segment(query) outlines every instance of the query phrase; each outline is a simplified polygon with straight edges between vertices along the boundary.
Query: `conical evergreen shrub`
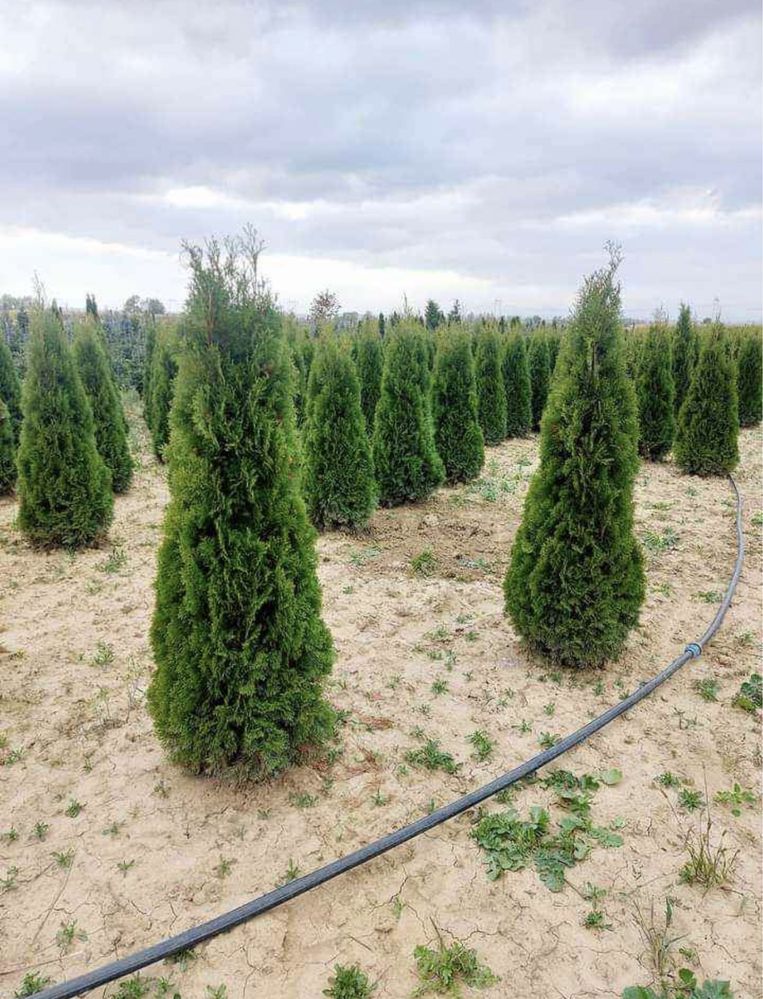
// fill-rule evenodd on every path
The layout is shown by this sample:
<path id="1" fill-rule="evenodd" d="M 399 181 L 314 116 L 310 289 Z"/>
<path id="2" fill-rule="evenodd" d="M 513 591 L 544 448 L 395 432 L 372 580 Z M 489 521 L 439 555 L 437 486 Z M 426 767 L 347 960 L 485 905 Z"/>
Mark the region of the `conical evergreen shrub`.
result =
<path id="1" fill-rule="evenodd" d="M 522 437 L 528 434 L 532 426 L 532 392 L 528 360 L 524 338 L 519 333 L 512 333 L 508 338 L 503 358 L 503 375 L 507 407 L 507 437 Z"/>
<path id="2" fill-rule="evenodd" d="M 643 328 L 630 328 L 625 335 L 625 359 L 626 371 L 629 377 L 635 385 L 638 375 L 645 336 L 644 338 Z"/>
<path id="3" fill-rule="evenodd" d="M 673 449 L 676 463 L 684 472 L 702 476 L 723 475 L 731 472 L 738 462 L 738 401 L 735 369 L 724 330 L 719 322 L 702 337 L 699 358 L 694 368 L 689 389 L 680 410 Z"/>
<path id="4" fill-rule="evenodd" d="M 5 402 L 0 397 L 0 496 L 11 493 L 15 485 L 17 475 L 16 468 L 16 444 L 10 412 Z"/>
<path id="5" fill-rule="evenodd" d="M 589 276 L 584 282 L 560 353 L 555 380 L 542 422 L 540 445 L 540 465 L 531 482 L 505 581 L 506 608 L 517 630 L 532 649 L 553 661 L 572 666 L 596 665 L 618 656 L 638 618 L 645 591 L 642 555 L 633 530 L 633 486 L 638 467 L 636 402 L 633 387 L 625 372 L 620 314 L 620 291 L 613 278 L 618 261 L 613 258 L 610 266 Z"/>
<path id="6" fill-rule="evenodd" d="M 356 366 L 360 384 L 361 404 L 369 437 L 373 434 L 375 412 L 380 393 L 383 364 L 383 345 L 375 323 L 365 322 L 353 342 L 353 356 Z"/>
<path id="7" fill-rule="evenodd" d="M 178 367 L 175 355 L 175 345 L 168 330 L 162 330 L 158 338 L 153 352 L 150 379 L 150 417 L 149 424 L 154 452 L 159 461 L 164 461 L 164 453 L 169 437 L 170 426 L 169 419 L 174 393 L 174 385 Z"/>
<path id="8" fill-rule="evenodd" d="M 485 444 L 498 444 L 506 437 L 507 423 L 507 405 L 502 366 L 502 344 L 497 329 L 491 325 L 479 331 L 476 338 L 475 363 L 479 421 Z"/>
<path id="9" fill-rule="evenodd" d="M 478 476 L 484 462 L 484 441 L 479 419 L 475 369 L 470 336 L 460 325 L 444 326 L 439 338 L 435 365 L 433 391 L 433 413 L 436 449 L 444 464 L 446 481 L 451 484 L 470 481 Z"/>
<path id="10" fill-rule="evenodd" d="M 532 425 L 534 430 L 539 429 L 542 416 L 546 403 L 549 389 L 550 377 L 550 361 L 548 347 L 545 336 L 541 331 L 536 331 L 529 337 L 528 354 L 528 361 L 530 373 L 531 387 Z"/>
<path id="11" fill-rule="evenodd" d="M 6 405 L 9 411 L 14 440 L 18 442 L 21 422 L 21 386 L 14 366 L 13 359 L 10 349 L 4 338 L 0 335 L 0 398 Z"/>
<path id="12" fill-rule="evenodd" d="M 27 372 L 22 393 L 23 420 L 17 462 L 18 466 L 19 526 L 33 543 L 43 546 L 82 547 L 98 541 L 105 533 L 112 519 L 113 505 L 110 473 L 97 450 L 92 411 L 58 318 L 49 310 L 39 310 L 32 319 Z"/>
<path id="13" fill-rule="evenodd" d="M 761 336 L 759 331 L 753 330 L 742 334 L 737 361 L 739 418 L 740 426 L 749 427 L 760 423 L 763 418 L 763 361 Z"/>
<path id="14" fill-rule="evenodd" d="M 692 320 L 689 306 L 682 303 L 673 336 L 673 356 L 674 408 L 677 415 L 687 394 L 698 353 L 698 340 Z"/>
<path id="15" fill-rule="evenodd" d="M 227 243 L 225 255 L 213 241 L 205 251 L 189 248 L 192 282 L 183 328 L 183 344 L 171 417 L 172 431 L 167 453 L 170 494 L 159 555 L 151 639 L 157 667 L 147 694 L 157 733 L 176 761 L 195 771 L 218 772 L 230 767 L 242 775 L 259 777 L 274 774 L 296 760 L 303 751 L 324 741 L 334 729 L 334 713 L 322 695 L 322 682 L 333 663 L 332 639 L 322 620 L 313 531 L 302 498 L 292 394 L 292 367 L 278 313 L 257 285 L 254 265 L 243 262 L 240 244 Z"/>
<path id="16" fill-rule="evenodd" d="M 155 323 L 151 322 L 146 329 L 144 362 L 143 363 L 143 388 L 142 392 L 143 412 L 147 427 L 151 430 L 152 408 L 151 381 L 153 369 L 153 358 L 156 347 L 157 332 Z"/>
<path id="17" fill-rule="evenodd" d="M 675 429 L 673 373 L 670 335 L 664 324 L 658 322 L 651 325 L 643 343 L 636 384 L 639 420 L 639 451 L 648 460 L 661 461 L 671 449 Z"/>
<path id="18" fill-rule="evenodd" d="M 419 325 L 404 320 L 388 330 L 385 340 L 384 363 L 379 402 L 376 408 L 373 441 L 373 457 L 380 502 L 388 506 L 424 499 L 444 481 L 444 467 L 435 447 L 429 388 L 430 380 L 427 363 L 427 352 Z"/>
<path id="19" fill-rule="evenodd" d="M 309 391 L 310 402 L 303 440 L 305 470 L 304 485 L 309 516 L 318 529 L 337 527 L 359 528 L 367 523 L 376 505 L 376 491 L 371 450 L 361 406 L 360 387 L 354 363 L 348 351 L 339 345 L 333 336 L 327 336 L 320 343 L 311 369 Z"/>
<path id="20" fill-rule="evenodd" d="M 74 340 L 74 355 L 80 377 L 93 413 L 96 444 L 99 452 L 111 474 L 112 490 L 119 495 L 127 490 L 132 479 L 133 462 L 128 443 L 127 428 L 120 397 L 113 379 L 102 341 L 93 319 L 79 323 Z"/>

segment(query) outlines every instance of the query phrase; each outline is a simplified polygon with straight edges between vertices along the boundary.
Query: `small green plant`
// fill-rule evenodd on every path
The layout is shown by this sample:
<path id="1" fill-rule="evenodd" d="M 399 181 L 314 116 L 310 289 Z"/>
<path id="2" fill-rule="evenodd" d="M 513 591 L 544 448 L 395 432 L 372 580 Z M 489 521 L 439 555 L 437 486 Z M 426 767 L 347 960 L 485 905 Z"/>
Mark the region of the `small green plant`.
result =
<path id="1" fill-rule="evenodd" d="M 226 984 L 221 984 L 215 987 L 208 985 L 206 989 L 206 995 L 207 999 L 228 999 L 228 993 Z"/>
<path id="2" fill-rule="evenodd" d="M 285 884 L 295 880 L 301 876 L 301 870 L 290 857 L 286 871 L 279 884 Z"/>
<path id="3" fill-rule="evenodd" d="M 696 691 L 703 700 L 710 702 L 714 702 L 718 700 L 719 682 L 713 677 L 708 677 L 695 681 L 694 686 Z"/>
<path id="4" fill-rule="evenodd" d="M 720 791 L 716 793 L 714 800 L 720 804 L 731 806 L 732 814 L 736 817 L 741 816 L 741 806 L 746 805 L 752 808 L 758 799 L 752 791 L 742 788 L 736 781 L 730 791 Z"/>
<path id="5" fill-rule="evenodd" d="M 111 549 L 108 556 L 95 566 L 99 571 L 108 574 L 115 574 L 120 572 L 127 565 L 127 556 L 123 548 L 116 546 Z"/>
<path id="6" fill-rule="evenodd" d="M 587 914 L 583 922 L 584 926 L 589 929 L 604 930 L 612 930 L 612 925 L 606 922 L 606 916 L 600 906 L 601 901 L 606 897 L 607 893 L 606 889 L 600 888 L 588 882 L 581 893 L 583 898 L 591 903 L 591 909 Z"/>
<path id="7" fill-rule="evenodd" d="M 68 849 L 70 850 L 59 852 L 54 852 L 53 856 L 58 866 L 64 869 L 69 869 L 72 865 L 74 857 L 74 849 Z"/>
<path id="8" fill-rule="evenodd" d="M 17 879 L 19 871 L 17 866 L 14 865 L 7 868 L 6 871 L 5 877 L 0 877 L 0 893 L 4 893 L 12 890 L 17 887 Z"/>
<path id="9" fill-rule="evenodd" d="M 704 800 L 702 793 L 698 790 L 684 787 L 680 791 L 678 797 L 679 803 L 681 807 L 688 811 L 695 811 L 703 806 Z"/>
<path id="10" fill-rule="evenodd" d="M 99 641 L 96 646 L 96 650 L 91 659 L 92 665 L 100 667 L 111 664 L 114 660 L 114 651 L 112 646 L 105 642 Z"/>
<path id="11" fill-rule="evenodd" d="M 469 736 L 468 740 L 474 749 L 473 755 L 480 763 L 490 759 L 495 748 L 495 744 L 486 733 L 481 730 L 476 730 Z"/>
<path id="12" fill-rule="evenodd" d="M 70 802 L 65 811 L 65 815 L 70 818 L 76 818 L 80 814 L 84 807 L 82 804 L 74 799 L 71 799 Z"/>
<path id="13" fill-rule="evenodd" d="M 411 559 L 411 569 L 414 575 L 421 577 L 430 577 L 436 572 L 438 565 L 438 561 L 431 548 L 427 548 Z"/>
<path id="14" fill-rule="evenodd" d="M 753 713 L 763 707 L 763 676 L 758 673 L 753 673 L 747 681 L 742 682 L 740 689 L 734 699 L 733 704 L 738 707 L 746 711 Z"/>
<path id="15" fill-rule="evenodd" d="M 14 993 L 14 999 L 24 999 L 37 993 L 42 991 L 47 985 L 51 983 L 51 978 L 47 976 L 43 976 L 35 972 L 27 972 L 22 980 L 20 987 Z"/>
<path id="16" fill-rule="evenodd" d="M 446 680 L 439 678 L 432 683 L 431 688 L 432 693 L 436 696 L 440 695 L 447 692 L 448 688 L 448 684 Z"/>
<path id="17" fill-rule="evenodd" d="M 312 807 L 316 804 L 318 800 L 317 796 L 312 795 L 306 792 L 292 792 L 289 796 L 290 803 L 296 807 L 303 809 Z"/>
<path id="18" fill-rule="evenodd" d="M 664 787 L 680 787 L 682 782 L 680 777 L 669 771 L 665 771 L 654 778 L 657 783 Z"/>
<path id="19" fill-rule="evenodd" d="M 11 827 L 7 832 L 0 834 L 0 839 L 10 844 L 18 840 L 19 838 L 19 834 L 15 827 Z"/>
<path id="20" fill-rule="evenodd" d="M 661 533 L 650 530 L 645 531 L 641 537 L 643 547 L 652 555 L 657 555 L 677 548 L 679 540 L 678 534 L 670 527 L 666 527 L 664 531 Z"/>
<path id="21" fill-rule="evenodd" d="M 62 922 L 56 936 L 56 941 L 62 953 L 66 953 L 76 941 L 87 941 L 87 933 L 78 928 L 76 921 L 66 923 Z"/>
<path id="22" fill-rule="evenodd" d="M 213 872 L 217 878 L 222 879 L 226 877 L 231 873 L 233 865 L 233 861 L 227 858 L 221 856 L 217 865 L 213 868 Z"/>
<path id="23" fill-rule="evenodd" d="M 120 872 L 126 877 L 127 873 L 133 868 L 135 864 L 135 859 L 128 860 L 123 860 L 117 863 L 117 867 Z"/>
<path id="24" fill-rule="evenodd" d="M 538 743 L 542 749 L 549 749 L 556 745 L 560 741 L 561 737 L 557 734 L 553 734 L 543 731 L 538 739 Z"/>
<path id="25" fill-rule="evenodd" d="M 724 845 L 725 829 L 716 843 L 712 834 L 712 819 L 708 808 L 705 821 L 698 831 L 689 835 L 686 841 L 686 849 L 689 856 L 679 872 L 681 882 L 692 885 L 699 885 L 707 891 L 714 887 L 720 887 L 728 883 L 734 875 L 739 850 L 731 851 Z"/>
<path id="26" fill-rule="evenodd" d="M 337 964 L 334 968 L 334 972 L 322 994 L 333 999 L 368 999 L 374 991 L 376 987 L 358 965 L 343 966 Z"/>
<path id="27" fill-rule="evenodd" d="M 405 756 L 406 761 L 411 764 L 429 770 L 442 770 L 450 775 L 456 773 L 460 765 L 456 763 L 452 755 L 440 749 L 439 741 L 430 739 L 420 748 L 408 751 Z"/>
<path id="28" fill-rule="evenodd" d="M 462 985 L 477 989 L 487 988 L 499 980 L 487 965 L 481 963 L 475 950 L 467 948 L 462 942 L 455 940 L 450 947 L 446 947 L 438 931 L 438 945 L 436 949 L 420 945 L 413 950 L 420 983 L 412 995 L 419 996 L 429 994 L 448 995 L 454 997 L 462 997 Z"/>

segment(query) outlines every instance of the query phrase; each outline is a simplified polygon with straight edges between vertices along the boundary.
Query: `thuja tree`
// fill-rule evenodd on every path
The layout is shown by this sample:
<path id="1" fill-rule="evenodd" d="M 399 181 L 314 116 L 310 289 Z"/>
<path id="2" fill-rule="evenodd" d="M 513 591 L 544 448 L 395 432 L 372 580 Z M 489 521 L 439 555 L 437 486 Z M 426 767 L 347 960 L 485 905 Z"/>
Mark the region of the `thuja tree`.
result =
<path id="1" fill-rule="evenodd" d="M 694 368 L 690 385 L 679 414 L 674 444 L 674 457 L 679 467 L 687 473 L 705 476 L 728 474 L 738 463 L 738 402 L 735 367 L 730 352 L 725 331 L 719 322 L 702 336 L 699 358 Z"/>
<path id="2" fill-rule="evenodd" d="M 6 495 L 13 491 L 16 480 L 16 446 L 13 425 L 9 409 L 5 402 L 0 397 L 0 495 Z"/>
<path id="3" fill-rule="evenodd" d="M 111 474 L 112 487 L 115 493 L 123 493 L 128 489 L 133 475 L 133 463 L 128 443 L 127 426 L 120 398 L 108 361 L 102 338 L 93 319 L 88 319 L 77 326 L 74 343 L 74 354 L 79 374 L 93 413 L 96 444 L 99 452 Z"/>
<path id="4" fill-rule="evenodd" d="M 479 421 L 486 444 L 497 444 L 506 437 L 507 419 L 507 405 L 502 366 L 502 345 L 498 330 L 492 325 L 488 325 L 479 331 L 476 338 L 475 361 Z"/>
<path id="5" fill-rule="evenodd" d="M 256 280 L 257 247 L 245 240 L 188 249 L 191 277 L 167 458 L 170 495 L 159 554 L 151 638 L 156 667 L 147 698 L 158 735 L 175 759 L 195 772 L 217 772 L 231 768 L 243 775 L 258 777 L 276 773 L 333 732 L 334 713 L 322 695 L 322 681 L 333 665 L 332 637 L 322 620 L 313 531 L 302 499 L 292 393 L 292 368 L 279 316 Z"/>
<path id="6" fill-rule="evenodd" d="M 444 465 L 446 481 L 450 483 L 465 482 L 478 476 L 484 462 L 484 440 L 479 421 L 476 378 L 469 334 L 459 325 L 452 325 L 444 328 L 439 340 L 435 365 L 433 391 L 433 416 L 435 428 L 435 445 Z"/>
<path id="7" fill-rule="evenodd" d="M 763 416 L 763 394 L 762 343 L 759 329 L 742 332 L 737 361 L 739 420 L 741 427 L 748 427 L 760 423 Z"/>
<path id="8" fill-rule="evenodd" d="M 153 357 L 156 346 L 157 332 L 155 323 L 151 322 L 146 331 L 144 362 L 143 363 L 142 392 L 143 412 L 145 421 L 150 430 L 152 417 L 151 406 L 151 382 L 153 367 Z"/>
<path id="9" fill-rule="evenodd" d="M 642 556 L 633 528 L 633 486 L 638 467 L 636 402 L 633 386 L 625 371 L 620 313 L 620 289 L 614 278 L 618 261 L 614 255 L 609 266 L 585 279 L 559 356 L 557 373 L 542 422 L 539 467 L 531 482 L 505 581 L 506 608 L 516 628 L 532 649 L 552 660 L 572 666 L 600 664 L 619 655 L 631 628 L 636 625 L 645 590 Z"/>
<path id="10" fill-rule="evenodd" d="M 21 388 L 14 364 L 13 357 L 4 337 L 0 335 L 0 398 L 8 408 L 14 438 L 17 442 L 20 431 L 21 419 Z"/>
<path id="11" fill-rule="evenodd" d="M 444 467 L 435 447 L 433 424 L 429 394 L 430 377 L 427 366 L 427 352 L 419 325 L 403 321 L 387 332 L 380 396 L 375 415 L 373 443 L 373 457 L 380 502 L 388 506 L 424 499 L 444 481 Z"/>
<path id="12" fill-rule="evenodd" d="M 664 323 L 656 322 L 651 325 L 644 339 L 636 381 L 639 423 L 639 451 L 646 458 L 653 461 L 662 460 L 670 450 L 673 440 L 675 424 L 674 411 L 674 386 L 670 335 Z"/>
<path id="13" fill-rule="evenodd" d="M 308 416 L 303 436 L 304 462 L 304 486 L 308 512 L 314 524 L 320 529 L 335 527 L 359 528 L 367 523 L 376 505 L 376 492 L 371 451 L 361 407 L 360 386 L 354 364 L 348 350 L 330 335 L 321 340 L 310 372 Z"/>
<path id="14" fill-rule="evenodd" d="M 524 337 L 517 333 L 512 333 L 508 338 L 503 357 L 503 376 L 507 408 L 507 437 L 521 437 L 529 433 L 532 426 L 532 392 L 529 367 Z"/>
<path id="15" fill-rule="evenodd" d="M 672 355 L 672 364 L 674 387 L 674 408 L 677 414 L 688 392 L 694 366 L 697 360 L 698 342 L 689 306 L 682 303 L 680 307 L 678 320 L 673 334 Z"/>
<path id="16" fill-rule="evenodd" d="M 380 393 L 383 364 L 383 350 L 382 341 L 375 322 L 366 321 L 362 325 L 353 342 L 352 351 L 359 379 L 362 410 L 369 436 L 373 434 L 374 418 Z"/>
<path id="17" fill-rule="evenodd" d="M 550 380 L 550 360 L 547 341 L 544 333 L 537 331 L 530 336 L 528 350 L 528 362 L 530 371 L 531 389 L 532 424 L 534 429 L 538 430 L 547 399 Z"/>
<path id="18" fill-rule="evenodd" d="M 112 520 L 113 504 L 110 473 L 97 449 L 92 411 L 59 320 L 50 310 L 37 310 L 32 319 L 27 371 L 22 394 L 23 417 L 18 457 L 19 526 L 33 543 L 43 546 L 82 547 L 98 541 L 104 534 Z"/>
<path id="19" fill-rule="evenodd" d="M 169 329 L 163 329 L 159 333 L 152 357 L 152 363 L 150 375 L 150 390 L 149 423 L 154 453 L 160 461 L 164 461 L 164 453 L 169 437 L 169 417 L 173 399 L 175 380 L 177 372 L 176 347 Z"/>

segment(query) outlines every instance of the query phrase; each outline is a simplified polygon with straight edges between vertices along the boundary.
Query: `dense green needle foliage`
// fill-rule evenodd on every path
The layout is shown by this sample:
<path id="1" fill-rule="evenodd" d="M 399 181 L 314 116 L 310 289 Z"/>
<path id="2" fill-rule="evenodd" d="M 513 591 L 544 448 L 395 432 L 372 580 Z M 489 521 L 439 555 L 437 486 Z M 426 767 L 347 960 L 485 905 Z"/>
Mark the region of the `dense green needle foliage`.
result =
<path id="1" fill-rule="evenodd" d="M 156 347 L 157 333 L 156 326 L 153 322 L 148 325 L 146 332 L 144 361 L 143 366 L 142 389 L 143 412 L 146 423 L 150 431 L 152 418 L 151 403 L 151 380 L 153 368 L 153 357 Z"/>
<path id="2" fill-rule="evenodd" d="M 360 384 L 361 404 L 369 437 L 372 435 L 376 408 L 380 394 L 383 365 L 383 345 L 376 324 L 372 322 L 366 322 L 362 326 L 353 342 L 353 356 L 356 366 Z"/>
<path id="3" fill-rule="evenodd" d="M 16 480 L 16 448 L 15 437 L 9 409 L 5 402 L 0 397 L 0 495 L 6 495 L 13 490 Z"/>
<path id="4" fill-rule="evenodd" d="M 613 279 L 618 260 L 614 256 L 610 265 L 585 279 L 558 361 L 557 373 L 542 423 L 539 467 L 530 485 L 505 581 L 506 608 L 515 626 L 531 648 L 554 661 L 573 666 L 602 663 L 619 655 L 631 628 L 636 624 L 645 589 L 641 551 L 633 531 L 633 484 L 638 467 L 636 402 L 633 387 L 625 372 L 619 286 Z"/>
<path id="5" fill-rule="evenodd" d="M 128 443 L 127 426 L 119 394 L 114 381 L 101 336 L 93 319 L 89 319 L 79 324 L 74 341 L 74 354 L 79 374 L 93 413 L 96 444 L 99 452 L 111 474 L 112 488 L 115 493 L 123 493 L 129 488 L 133 472 L 133 463 Z"/>
<path id="6" fill-rule="evenodd" d="M 227 767 L 242 775 L 258 777 L 276 773 L 333 732 L 335 714 L 322 695 L 322 681 L 334 662 L 331 637 L 321 618 L 314 538 L 302 497 L 292 393 L 292 367 L 279 315 L 256 282 L 255 255 L 245 242 L 227 242 L 225 253 L 213 240 L 205 251 L 189 247 L 192 282 L 183 328 L 184 342 L 171 417 L 172 431 L 167 453 L 170 494 L 158 562 L 156 605 L 150 634 L 157 668 L 147 695 L 157 732 L 176 760 L 195 771 L 218 772 Z"/>
<path id="7" fill-rule="evenodd" d="M 720 323 L 716 323 L 711 330 L 702 335 L 699 358 L 694 368 L 690 385 L 679 414 L 674 444 L 674 456 L 677 464 L 685 472 L 702 476 L 723 475 L 731 472 L 738 462 L 738 402 L 735 366 L 730 354 L 728 339 Z"/>
<path id="8" fill-rule="evenodd" d="M 4 338 L 0 335 L 0 398 L 6 405 L 9 411 L 14 440 L 18 441 L 21 423 L 21 386 L 14 366 L 12 354 Z"/>
<path id="9" fill-rule="evenodd" d="M 175 380 L 177 373 L 176 346 L 172 340 L 169 330 L 162 330 L 159 334 L 153 351 L 149 385 L 150 386 L 149 425 L 154 453 L 159 460 L 163 462 L 165 450 L 169 439 L 170 426 L 169 419 L 174 393 Z"/>
<path id="10" fill-rule="evenodd" d="M 435 447 L 430 395 L 430 375 L 428 369 L 428 353 L 423 330 L 418 324 L 405 320 L 392 327 L 386 336 L 383 371 L 379 402 L 376 409 L 373 442 L 374 467 L 382 505 L 390 506 L 426 498 L 445 479 L 444 467 Z"/>
<path id="11" fill-rule="evenodd" d="M 553 328 L 546 331 L 546 338 L 549 355 L 549 366 L 550 378 L 553 378 L 555 368 L 561 345 L 561 334 L 558 329 Z"/>
<path id="12" fill-rule="evenodd" d="M 58 318 L 49 310 L 37 310 L 32 320 L 27 369 L 22 395 L 23 420 L 18 455 L 19 526 L 33 543 L 43 546 L 81 547 L 97 542 L 105 533 L 112 519 L 113 503 L 110 472 L 97 450 L 92 411 Z"/>
<path id="13" fill-rule="evenodd" d="M 502 342 L 496 327 L 489 325 L 479 331 L 476 338 L 475 361 L 479 421 L 486 444 L 497 444 L 506 437 L 507 419 L 507 405 L 502 366 Z"/>
<path id="14" fill-rule="evenodd" d="M 625 353 L 624 351 L 626 371 L 630 379 L 635 383 L 638 376 L 644 340 L 643 330 L 640 328 L 631 328 L 627 333 L 625 337 Z"/>
<path id="15" fill-rule="evenodd" d="M 742 332 L 737 361 L 738 379 L 738 398 L 740 427 L 749 427 L 760 423 L 763 418 L 763 344 L 758 329 Z"/>
<path id="16" fill-rule="evenodd" d="M 678 320 L 673 335 L 672 363 L 673 367 L 674 395 L 674 410 L 678 413 L 688 391 L 694 367 L 698 353 L 698 340 L 692 319 L 689 306 L 682 303 L 680 307 Z"/>
<path id="17" fill-rule="evenodd" d="M 539 428 L 543 412 L 546 404 L 550 381 L 550 359 L 547 342 L 544 332 L 536 331 L 529 337 L 528 354 L 528 361 L 530 373 L 531 385 L 532 423 L 535 430 Z"/>
<path id="18" fill-rule="evenodd" d="M 658 322 L 651 325 L 643 343 L 636 382 L 639 420 L 639 451 L 646 458 L 653 461 L 662 460 L 671 449 L 675 427 L 674 408 L 674 386 L 670 334 L 664 324 Z"/>
<path id="19" fill-rule="evenodd" d="M 303 440 L 305 469 L 304 484 L 308 512 L 315 526 L 321 529 L 336 527 L 360 528 L 367 523 L 376 505 L 376 491 L 371 450 L 361 406 L 360 388 L 355 366 L 349 352 L 330 333 L 319 343 L 311 369 L 308 393 L 309 401 Z"/>
<path id="20" fill-rule="evenodd" d="M 478 403 L 475 370 L 470 336 L 461 326 L 451 325 L 444 328 L 439 339 L 435 365 L 432 403 L 436 446 L 445 468 L 445 476 L 448 483 L 466 482 L 478 476 L 484 462 L 484 442 L 478 416 Z"/>
<path id="21" fill-rule="evenodd" d="M 528 434 L 532 426 L 532 389 L 525 340 L 521 334 L 511 333 L 508 339 L 503 358 L 503 375 L 507 408 L 507 437 L 522 437 Z"/>

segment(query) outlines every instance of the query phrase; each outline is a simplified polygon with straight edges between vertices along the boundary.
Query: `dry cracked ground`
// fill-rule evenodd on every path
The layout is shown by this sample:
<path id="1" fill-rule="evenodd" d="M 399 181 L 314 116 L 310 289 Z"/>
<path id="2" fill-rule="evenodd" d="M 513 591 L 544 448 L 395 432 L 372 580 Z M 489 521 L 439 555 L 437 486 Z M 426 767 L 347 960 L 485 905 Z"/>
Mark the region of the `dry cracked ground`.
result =
<path id="1" fill-rule="evenodd" d="M 637 485 L 637 529 L 646 550 L 649 588 L 642 618 L 621 661 L 600 672 L 553 672 L 527 655 L 502 612 L 501 579 L 537 455 L 537 440 L 511 441 L 490 450 L 483 478 L 469 487 L 441 491 L 427 504 L 377 513 L 366 535 L 327 534 L 318 543 L 325 616 L 336 641 L 337 661 L 327 694 L 345 718 L 337 743 L 325 757 L 267 784 L 239 786 L 188 776 L 169 763 L 154 736 L 144 698 L 153 665 L 148 640 L 156 550 L 167 492 L 163 470 L 148 456 L 143 428 L 133 414 L 134 444 L 142 462 L 131 493 L 119 499 L 107 547 L 74 555 L 31 551 L 14 527 L 15 502 L 0 502 L 0 591 L 3 627 L 0 650 L 0 996 L 13 996 L 29 973 L 57 982 L 198 923 L 388 832 L 516 765 L 554 737 L 575 729 L 651 676 L 705 629 L 730 575 L 735 555 L 734 502 L 727 481 L 684 478 L 670 465 L 643 465 Z M 480 995 L 521 999 L 618 997 L 625 986 L 656 981 L 660 940 L 670 939 L 667 968 L 691 967 L 698 978 L 728 978 L 738 999 L 761 997 L 760 718 L 734 704 L 741 683 L 761 667 L 761 433 L 744 431 L 738 481 L 744 496 L 748 556 L 733 607 L 708 651 L 628 714 L 564 758 L 563 766 L 579 775 L 618 769 L 623 779 L 598 789 L 591 805 L 594 824 L 623 839 L 620 846 L 597 845 L 552 893 L 532 866 L 488 880 L 485 855 L 471 834 L 478 816 L 472 812 L 187 955 L 144 971 L 144 989 L 112 986 L 94 995 L 182 995 L 184 999 L 320 997 L 335 964 L 359 963 L 377 985 L 375 997 L 409 997 L 417 986 L 414 945 L 460 939 L 500 978 Z M 730 869 L 724 885 L 706 890 L 679 877 L 688 849 L 706 823 L 709 800 L 713 851 L 723 846 Z M 549 807 L 553 827 L 565 815 L 553 790 L 536 781 L 514 791 L 510 803 L 525 818 L 536 803 Z M 454 773 L 425 769 L 407 757 L 432 739 L 459 764 Z M 665 933 L 666 898 L 671 900 L 672 924 Z M 482 815 L 510 807 L 491 800 Z M 597 908 L 599 928 L 583 925 Z M 606 893 L 592 904 L 590 885 Z"/>

